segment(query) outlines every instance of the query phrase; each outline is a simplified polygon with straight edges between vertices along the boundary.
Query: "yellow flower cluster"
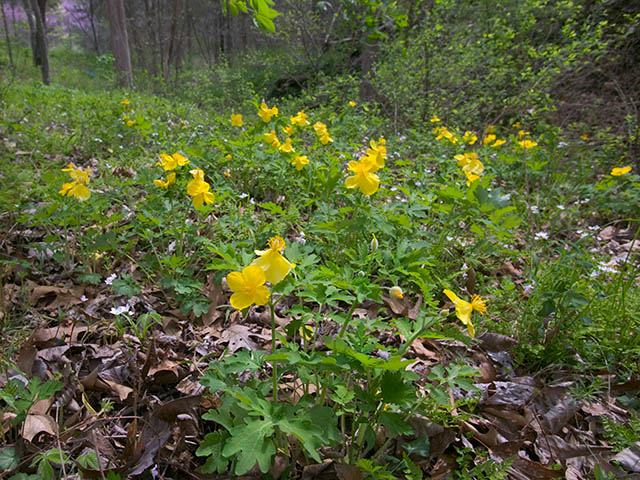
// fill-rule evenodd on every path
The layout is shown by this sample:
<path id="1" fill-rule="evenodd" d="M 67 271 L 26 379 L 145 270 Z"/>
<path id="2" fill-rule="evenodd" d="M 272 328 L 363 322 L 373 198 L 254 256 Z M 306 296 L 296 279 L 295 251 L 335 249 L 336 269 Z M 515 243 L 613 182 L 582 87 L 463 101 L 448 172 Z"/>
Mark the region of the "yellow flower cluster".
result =
<path id="1" fill-rule="evenodd" d="M 192 203 L 195 208 L 199 207 L 204 203 L 208 205 L 214 203 L 215 197 L 213 193 L 209 192 L 211 185 L 204 180 L 204 173 L 199 167 L 190 171 L 193 177 L 192 181 L 187 184 L 187 194 L 192 197 Z"/>
<path id="2" fill-rule="evenodd" d="M 82 202 L 90 198 L 91 193 L 86 185 L 89 183 L 89 170 L 83 170 L 75 167 L 73 163 L 69 163 L 67 168 L 62 169 L 63 172 L 67 172 L 73 181 L 63 184 L 59 193 L 63 196 L 73 196 Z"/>
<path id="3" fill-rule="evenodd" d="M 380 137 L 377 142 L 370 140 L 370 147 L 366 151 L 366 155 L 362 157 L 359 161 L 351 161 L 348 165 L 348 169 L 355 174 L 348 177 L 345 181 L 346 189 L 359 188 L 362 194 L 369 196 L 373 194 L 378 190 L 380 182 L 379 176 L 375 172 L 384 167 L 387 153 L 386 146 L 386 140 Z"/>
<path id="4" fill-rule="evenodd" d="M 476 152 L 467 152 L 462 154 L 458 154 L 453 157 L 457 160 L 459 166 L 461 167 L 467 178 L 467 186 L 471 186 L 471 183 L 479 179 L 481 174 L 483 173 L 484 167 L 481 161 L 480 161 Z"/>
<path id="5" fill-rule="evenodd" d="M 231 122 L 232 126 L 238 127 L 242 127 L 244 124 L 243 119 L 241 114 L 231 114 Z"/>
<path id="6" fill-rule="evenodd" d="M 258 114 L 263 121 L 263 122 L 268 123 L 273 116 L 277 116 L 279 112 L 276 106 L 269 108 L 266 103 L 262 102 L 260 107 L 258 111 Z"/>
<path id="7" fill-rule="evenodd" d="M 455 134 L 448 130 L 449 129 L 445 126 L 439 126 L 441 127 L 436 127 L 433 132 L 437 135 L 435 140 L 441 140 L 444 138 L 448 140 L 453 144 L 455 144 L 458 142 L 458 138 L 455 135 Z"/>
<path id="8" fill-rule="evenodd" d="M 165 171 L 170 171 L 175 169 L 179 166 L 187 165 L 190 161 L 180 153 L 176 152 L 175 154 L 169 155 L 165 153 L 160 153 L 160 161 L 155 164 L 163 167 Z"/>
<path id="9" fill-rule="evenodd" d="M 297 113 L 297 115 L 290 117 L 290 121 L 292 125 L 297 125 L 301 127 L 307 126 L 311 123 L 307 120 L 308 116 L 309 115 L 305 114 L 304 110 L 302 110 Z"/>
<path id="10" fill-rule="evenodd" d="M 276 284 L 283 280 L 295 266 L 286 259 L 282 254 L 286 246 L 285 240 L 278 235 L 268 239 L 268 248 L 264 250 L 255 250 L 257 258 L 240 272 L 232 272 L 226 276 L 228 287 L 234 292 L 230 299 L 232 307 L 241 310 L 254 304 L 259 305 L 266 304 L 270 296 L 270 290 L 264 285 L 268 281 L 272 284 Z"/>
<path id="11" fill-rule="evenodd" d="M 180 153 L 176 152 L 175 154 L 169 155 L 165 153 L 160 153 L 160 161 L 155 164 L 161 166 L 162 166 L 165 171 L 170 171 L 174 170 L 179 166 L 187 165 L 190 161 Z M 152 182 L 160 188 L 168 189 L 168 187 L 174 184 L 176 179 L 176 172 L 172 172 L 167 175 L 167 180 L 157 179 Z"/>
<path id="12" fill-rule="evenodd" d="M 319 140 L 323 145 L 327 145 L 329 143 L 334 141 L 330 136 L 328 132 L 327 128 L 325 124 L 321 122 L 316 122 L 313 127 L 317 135 Z"/>
<path id="13" fill-rule="evenodd" d="M 271 130 L 269 133 L 265 133 L 264 135 L 265 139 L 271 146 L 274 150 L 278 150 L 280 148 L 281 144 L 277 137 L 275 130 Z"/>

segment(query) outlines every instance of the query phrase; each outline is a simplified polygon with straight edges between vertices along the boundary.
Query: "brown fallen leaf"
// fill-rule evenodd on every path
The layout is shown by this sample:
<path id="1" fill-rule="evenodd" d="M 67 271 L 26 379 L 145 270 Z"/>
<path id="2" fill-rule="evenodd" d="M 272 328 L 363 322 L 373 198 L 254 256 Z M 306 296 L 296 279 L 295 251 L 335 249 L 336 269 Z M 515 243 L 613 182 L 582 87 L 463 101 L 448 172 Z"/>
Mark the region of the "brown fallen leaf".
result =
<path id="1" fill-rule="evenodd" d="M 619 463 L 625 470 L 636 473 L 640 473 L 640 442 L 637 443 L 614 456 L 611 460 Z"/>
<path id="2" fill-rule="evenodd" d="M 25 419 L 22 432 L 24 439 L 30 442 L 33 442 L 33 440 L 38 434 L 43 432 L 55 437 L 56 433 L 56 424 L 54 419 L 48 415 L 36 414 L 34 415 L 28 414 Z"/>
<path id="3" fill-rule="evenodd" d="M 231 352 L 234 352 L 242 348 L 245 348 L 251 350 L 258 350 L 259 346 L 249 337 L 253 336 L 267 340 L 266 336 L 252 332 L 249 327 L 243 325 L 235 324 L 232 325 L 221 333 L 221 340 L 224 342 L 228 342 L 228 347 Z"/>

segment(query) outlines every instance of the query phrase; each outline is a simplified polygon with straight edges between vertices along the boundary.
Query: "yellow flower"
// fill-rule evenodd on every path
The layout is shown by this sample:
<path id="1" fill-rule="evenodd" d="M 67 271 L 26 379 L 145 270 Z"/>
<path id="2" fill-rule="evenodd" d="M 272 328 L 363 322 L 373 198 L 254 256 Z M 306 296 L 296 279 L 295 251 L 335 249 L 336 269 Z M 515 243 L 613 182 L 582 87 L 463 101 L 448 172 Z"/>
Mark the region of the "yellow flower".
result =
<path id="1" fill-rule="evenodd" d="M 475 330 L 471 320 L 471 314 L 474 309 L 482 314 L 486 313 L 486 303 L 477 295 L 473 297 L 471 303 L 465 301 L 456 296 L 456 294 L 446 288 L 442 292 L 454 303 L 456 311 L 456 315 L 467 328 L 471 337 L 475 337 Z"/>
<path id="2" fill-rule="evenodd" d="M 175 183 L 176 176 L 176 172 L 172 172 L 167 175 L 167 179 L 168 180 L 164 181 L 160 179 L 157 179 L 153 181 L 154 185 L 155 185 L 161 188 L 168 189 L 169 186 Z"/>
<path id="3" fill-rule="evenodd" d="M 440 118 L 436 115 L 434 114 L 430 120 L 431 123 L 436 123 L 440 122 Z"/>
<path id="4" fill-rule="evenodd" d="M 228 178 L 231 178 L 232 176 L 232 175 L 229 169 L 224 169 L 223 171 L 223 175 Z"/>
<path id="5" fill-rule="evenodd" d="M 273 149 L 276 150 L 280 147 L 281 144 L 277 137 L 275 130 L 271 130 L 271 132 L 267 133 L 264 134 L 265 140 L 269 143 L 270 143 Z"/>
<path id="6" fill-rule="evenodd" d="M 321 136 L 323 132 L 327 131 L 326 124 L 323 123 L 318 121 L 313 126 L 314 129 L 317 135 Z"/>
<path id="7" fill-rule="evenodd" d="M 512 126 L 515 128 L 520 128 L 521 126 L 520 122 L 519 121 L 515 121 L 517 122 L 514 122 Z"/>
<path id="8" fill-rule="evenodd" d="M 583 141 L 585 141 L 589 140 L 589 135 L 585 133 L 585 135 L 584 133 L 581 137 Z"/>
<path id="9" fill-rule="evenodd" d="M 131 126 L 135 125 L 135 120 L 130 120 L 125 124 L 129 127 L 133 127 Z"/>
<path id="10" fill-rule="evenodd" d="M 227 154 L 226 156 L 225 154 L 225 159 L 229 160 L 232 159 L 232 155 L 231 154 Z"/>
<path id="11" fill-rule="evenodd" d="M 349 101 L 348 104 L 350 107 L 354 107 L 356 106 L 356 102 L 354 101 Z"/>
<path id="12" fill-rule="evenodd" d="M 372 140 L 370 142 L 370 148 L 366 150 L 366 157 L 369 161 L 373 163 L 374 167 L 372 169 L 373 173 L 379 169 L 384 167 L 387 154 L 387 150 L 385 145 L 387 141 L 383 138 L 379 138 L 378 143 Z"/>
<path id="13" fill-rule="evenodd" d="M 260 257 L 253 261 L 251 265 L 256 265 L 264 271 L 267 281 L 273 284 L 276 284 L 283 280 L 290 271 L 295 265 L 289 262 L 282 254 L 286 246 L 284 239 L 277 235 L 268 240 L 268 250 L 256 250 L 255 253 Z"/>
<path id="14" fill-rule="evenodd" d="M 463 138 L 463 142 L 468 143 L 466 144 L 472 145 L 476 142 L 478 137 L 474 133 L 470 131 L 466 131 L 464 134 Z"/>
<path id="15" fill-rule="evenodd" d="M 295 160 L 294 160 L 290 163 L 295 166 L 298 171 L 302 170 L 305 165 L 309 164 L 309 160 L 308 160 L 307 156 L 296 156 Z"/>
<path id="16" fill-rule="evenodd" d="M 473 173 L 469 171 L 465 170 L 463 170 L 467 178 L 467 186 L 468 188 L 471 184 L 472 183 L 477 180 L 480 179 L 480 176 Z"/>
<path id="17" fill-rule="evenodd" d="M 495 147 L 497 147 L 502 145 L 506 143 L 506 140 L 504 139 L 498 139 L 490 146 Z"/>
<path id="18" fill-rule="evenodd" d="M 392 288 L 391 286 L 390 292 L 391 296 L 399 299 L 403 299 L 403 292 L 400 286 L 394 286 Z"/>
<path id="19" fill-rule="evenodd" d="M 84 201 L 90 198 L 91 193 L 88 189 L 85 184 L 77 181 L 72 182 L 63 184 L 59 193 L 64 196 L 66 195 L 76 197 L 80 201 Z"/>
<path id="20" fill-rule="evenodd" d="M 263 305 L 268 302 L 270 295 L 269 289 L 264 285 L 266 281 L 265 272 L 259 266 L 253 265 L 249 265 L 240 272 L 231 272 L 226 277 L 229 288 L 234 292 L 230 299 L 231 306 L 239 310 L 246 308 L 254 304 L 259 305 Z"/>
<path id="21" fill-rule="evenodd" d="M 528 139 L 521 141 L 518 142 L 519 145 L 525 149 L 530 149 L 535 147 L 538 145 L 537 142 L 532 141 Z"/>
<path id="22" fill-rule="evenodd" d="M 488 134 L 490 135 L 486 135 L 483 141 L 483 144 L 486 145 L 496 140 L 496 136 L 493 134 Z"/>
<path id="23" fill-rule="evenodd" d="M 171 155 L 171 156 L 165 153 L 161 153 L 160 156 L 161 160 L 155 164 L 163 167 L 165 171 L 175 170 L 178 166 L 182 166 L 186 165 L 191 162 L 185 157 L 181 154 L 177 152 Z"/>
<path id="24" fill-rule="evenodd" d="M 130 116 L 128 115 L 123 115 L 122 118 L 124 120 L 129 120 L 130 118 Z"/>
<path id="25" fill-rule="evenodd" d="M 295 131 L 295 130 L 293 126 L 289 125 L 290 126 L 282 127 L 282 130 L 286 135 L 291 136 Z"/>
<path id="26" fill-rule="evenodd" d="M 291 153 L 295 151 L 293 147 L 291 142 L 292 142 L 291 138 L 287 138 L 284 143 L 279 148 L 279 150 L 285 153 Z"/>
<path id="27" fill-rule="evenodd" d="M 330 137 L 328 132 L 326 130 L 321 136 L 320 134 L 319 140 L 323 145 L 327 145 L 328 143 L 333 142 L 333 139 Z"/>
<path id="28" fill-rule="evenodd" d="M 486 133 L 494 133 L 495 131 L 495 126 L 491 125 L 489 125 L 485 130 Z"/>
<path id="29" fill-rule="evenodd" d="M 89 170 L 84 170 L 76 168 L 72 163 L 69 163 L 67 167 L 61 170 L 67 172 L 74 181 L 72 182 L 64 183 L 61 187 L 59 194 L 63 195 L 76 197 L 80 201 L 84 201 L 90 198 L 91 193 L 86 186 L 89 182 Z"/>
<path id="30" fill-rule="evenodd" d="M 628 173 L 632 170 L 632 166 L 627 166 L 623 167 L 617 167 L 612 169 L 611 174 L 613 176 L 620 176 L 624 175 Z"/>
<path id="31" fill-rule="evenodd" d="M 231 122 L 232 126 L 240 127 L 244 125 L 242 114 L 231 114 Z"/>
<path id="32" fill-rule="evenodd" d="M 308 116 L 309 115 L 305 114 L 304 110 L 302 110 L 298 112 L 296 116 L 289 117 L 292 125 L 297 125 L 302 127 L 307 126 L 311 123 L 307 120 Z"/>
<path id="33" fill-rule="evenodd" d="M 518 135 L 519 137 L 523 137 L 529 134 L 529 132 L 524 130 L 519 130 Z"/>
<path id="34" fill-rule="evenodd" d="M 192 202 L 194 207 L 200 207 L 203 203 L 210 204 L 214 203 L 215 197 L 213 193 L 209 192 L 210 186 L 204 179 L 204 173 L 201 169 L 197 168 L 190 171 L 194 178 L 187 186 L 187 191 L 188 195 L 192 196 Z"/>
<path id="35" fill-rule="evenodd" d="M 273 116 L 277 116 L 278 114 L 278 110 L 276 106 L 269 108 L 266 103 L 263 102 L 260 107 L 258 114 L 263 121 L 263 122 L 268 123 L 271 119 Z"/>
<path id="36" fill-rule="evenodd" d="M 467 186 L 471 186 L 471 183 L 479 179 L 481 174 L 483 173 L 484 167 L 481 161 L 480 161 L 476 152 L 469 152 L 471 153 L 458 154 L 453 157 L 458 161 L 458 165 L 461 167 L 467 178 Z"/>
<path id="37" fill-rule="evenodd" d="M 125 99 L 120 102 L 121 104 L 126 106 L 130 104 L 130 101 L 129 100 L 125 98 Z"/>
<path id="38" fill-rule="evenodd" d="M 458 142 L 458 140 L 453 133 L 448 130 L 447 127 L 443 126 L 441 127 L 436 127 L 433 132 L 437 134 L 436 140 L 440 140 L 443 138 L 445 138 L 454 144 Z"/>
<path id="39" fill-rule="evenodd" d="M 345 182 L 346 188 L 359 188 L 362 194 L 369 196 L 375 193 L 379 187 L 380 180 L 377 174 L 373 173 L 374 164 L 365 157 L 359 161 L 351 161 L 348 166 L 349 170 L 355 173 L 355 175 L 348 177 Z"/>
<path id="40" fill-rule="evenodd" d="M 67 167 L 62 169 L 63 172 L 68 172 L 69 176 L 74 180 L 80 183 L 87 184 L 89 183 L 89 175 L 90 173 L 87 169 L 86 171 L 78 168 L 73 165 L 73 163 L 69 163 Z"/>

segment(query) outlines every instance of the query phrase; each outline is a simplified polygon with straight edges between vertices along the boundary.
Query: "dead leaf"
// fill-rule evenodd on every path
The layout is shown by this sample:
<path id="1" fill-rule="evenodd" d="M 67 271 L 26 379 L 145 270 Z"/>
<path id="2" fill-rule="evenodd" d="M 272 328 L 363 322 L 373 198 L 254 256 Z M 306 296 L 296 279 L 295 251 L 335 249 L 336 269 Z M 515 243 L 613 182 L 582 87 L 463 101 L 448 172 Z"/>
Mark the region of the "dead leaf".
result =
<path id="1" fill-rule="evenodd" d="M 480 335 L 477 338 L 480 342 L 483 349 L 490 352 L 496 352 L 509 351 L 515 347 L 517 343 L 515 339 L 504 335 L 489 332 L 485 332 Z"/>
<path id="2" fill-rule="evenodd" d="M 636 473 L 640 473 L 640 441 L 632 446 L 626 449 L 614 456 L 611 460 L 619 463 L 625 470 L 630 471 Z"/>
<path id="3" fill-rule="evenodd" d="M 165 403 L 155 408 L 151 414 L 166 422 L 170 423 L 174 422 L 179 415 L 193 412 L 199 405 L 201 398 L 200 394 L 195 396 L 179 398 Z"/>
<path id="4" fill-rule="evenodd" d="M 616 234 L 616 228 L 613 226 L 608 226 L 601 230 L 598 235 L 599 239 L 603 241 L 608 242 L 614 238 Z"/>
<path id="5" fill-rule="evenodd" d="M 242 348 L 245 348 L 251 350 L 258 350 L 259 347 L 249 336 L 256 336 L 264 339 L 265 336 L 251 332 L 250 328 L 244 325 L 234 324 L 222 332 L 221 339 L 224 342 L 228 342 L 228 347 L 231 352 L 234 352 Z"/>
<path id="6" fill-rule="evenodd" d="M 576 402 L 571 396 L 567 395 L 562 400 L 543 415 L 540 424 L 550 433 L 554 434 L 560 431 L 576 413 L 580 410 L 581 406 L 580 403 Z"/>
<path id="7" fill-rule="evenodd" d="M 56 425 L 55 421 L 51 416 L 38 414 L 34 415 L 30 414 L 26 416 L 23 427 L 23 438 L 30 442 L 33 442 L 33 440 L 39 433 L 43 432 L 55 437 L 56 433 Z"/>

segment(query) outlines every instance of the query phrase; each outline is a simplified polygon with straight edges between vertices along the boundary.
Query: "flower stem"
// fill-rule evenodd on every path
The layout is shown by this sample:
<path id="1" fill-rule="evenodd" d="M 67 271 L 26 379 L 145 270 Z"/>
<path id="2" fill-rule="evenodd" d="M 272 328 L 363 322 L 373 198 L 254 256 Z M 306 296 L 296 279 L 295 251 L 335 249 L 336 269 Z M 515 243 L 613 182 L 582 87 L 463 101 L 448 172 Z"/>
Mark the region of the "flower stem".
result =
<path id="1" fill-rule="evenodd" d="M 272 348 L 272 354 L 275 354 L 276 348 L 276 336 L 275 313 L 275 305 L 273 301 L 273 297 L 271 295 L 269 298 L 269 303 L 271 322 L 271 330 L 272 340 L 271 344 Z M 273 398 L 272 401 L 274 405 L 278 403 L 278 390 L 277 367 L 277 362 L 274 360 L 272 363 L 272 394 Z"/>
<path id="2" fill-rule="evenodd" d="M 347 313 L 347 314 L 346 318 L 338 335 L 338 338 L 342 338 L 344 335 L 347 327 L 352 317 L 354 311 L 358 303 L 356 299 L 350 308 L 350 309 Z"/>

